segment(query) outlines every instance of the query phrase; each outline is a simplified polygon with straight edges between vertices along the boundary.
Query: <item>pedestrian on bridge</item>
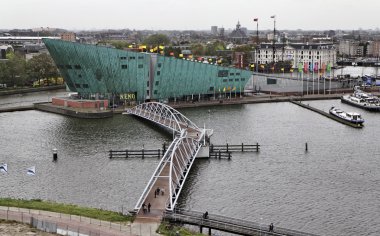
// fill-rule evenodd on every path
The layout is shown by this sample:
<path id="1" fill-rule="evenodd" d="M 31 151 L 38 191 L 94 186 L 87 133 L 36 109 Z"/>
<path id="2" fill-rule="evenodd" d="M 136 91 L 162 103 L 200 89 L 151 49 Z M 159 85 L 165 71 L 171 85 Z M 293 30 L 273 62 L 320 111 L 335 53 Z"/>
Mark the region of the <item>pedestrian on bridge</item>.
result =
<path id="1" fill-rule="evenodd" d="M 146 211 L 146 206 L 145 201 L 142 205 L 144 215 L 145 214 L 147 210 Z"/>
<path id="2" fill-rule="evenodd" d="M 269 232 L 273 232 L 274 228 L 274 226 L 272 222 L 269 226 Z"/>
<path id="3" fill-rule="evenodd" d="M 151 206 L 150 202 L 149 204 L 148 202 L 148 212 L 150 212 Z"/>

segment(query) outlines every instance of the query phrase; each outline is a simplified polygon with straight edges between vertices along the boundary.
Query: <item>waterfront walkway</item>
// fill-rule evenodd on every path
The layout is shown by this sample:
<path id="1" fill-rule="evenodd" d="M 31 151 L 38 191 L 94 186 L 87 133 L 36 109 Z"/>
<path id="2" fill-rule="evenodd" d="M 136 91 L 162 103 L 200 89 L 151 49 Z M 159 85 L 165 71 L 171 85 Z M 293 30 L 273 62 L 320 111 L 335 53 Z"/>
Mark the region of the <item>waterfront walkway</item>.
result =
<path id="1" fill-rule="evenodd" d="M 161 235 L 155 232 L 160 223 L 149 222 L 117 223 L 73 215 L 45 211 L 11 207 L 0 206 L 0 219 L 15 221 L 27 224 L 30 224 L 39 229 L 46 232 L 58 233 L 62 235 L 94 235 L 98 236 L 102 235 L 107 236 L 134 236 L 141 235 L 154 236 Z"/>

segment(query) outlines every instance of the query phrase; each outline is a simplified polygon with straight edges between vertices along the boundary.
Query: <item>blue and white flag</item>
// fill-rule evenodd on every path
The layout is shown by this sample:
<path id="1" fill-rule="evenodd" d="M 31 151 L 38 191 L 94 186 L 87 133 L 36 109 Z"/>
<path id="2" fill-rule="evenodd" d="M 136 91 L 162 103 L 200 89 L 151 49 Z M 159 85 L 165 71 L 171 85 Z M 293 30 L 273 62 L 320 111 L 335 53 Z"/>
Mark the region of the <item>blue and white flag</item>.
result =
<path id="1" fill-rule="evenodd" d="M 7 164 L 1 164 L 0 167 L 0 172 L 7 173 Z"/>
<path id="2" fill-rule="evenodd" d="M 27 169 L 27 174 L 30 175 L 35 175 L 35 166 L 33 166 Z"/>

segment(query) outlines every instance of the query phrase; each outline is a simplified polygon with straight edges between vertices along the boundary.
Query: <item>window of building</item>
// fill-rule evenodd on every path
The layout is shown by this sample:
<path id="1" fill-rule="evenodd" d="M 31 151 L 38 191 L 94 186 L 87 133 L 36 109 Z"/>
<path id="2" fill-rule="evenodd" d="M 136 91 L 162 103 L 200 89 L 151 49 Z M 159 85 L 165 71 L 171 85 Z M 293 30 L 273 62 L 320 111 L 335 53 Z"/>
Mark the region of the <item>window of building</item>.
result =
<path id="1" fill-rule="evenodd" d="M 161 67 L 161 63 L 159 63 L 156 65 L 160 68 Z"/>
<path id="2" fill-rule="evenodd" d="M 241 81 L 245 81 L 245 78 L 241 78 Z"/>
<path id="3" fill-rule="evenodd" d="M 238 77 L 236 80 L 235 78 L 235 81 L 239 81 Z"/>
<path id="4" fill-rule="evenodd" d="M 235 73 L 230 73 L 230 76 L 233 76 L 234 74 Z"/>
<path id="5" fill-rule="evenodd" d="M 81 85 L 76 83 L 75 84 L 76 89 L 77 88 L 81 88 Z"/>
<path id="6" fill-rule="evenodd" d="M 240 75 L 240 73 L 236 73 L 236 75 Z"/>
<path id="7" fill-rule="evenodd" d="M 230 82 L 234 81 L 232 80 L 234 79 L 229 79 Z"/>
<path id="8" fill-rule="evenodd" d="M 133 56 L 129 57 L 129 59 L 136 59 L 134 58 L 136 57 Z"/>
<path id="9" fill-rule="evenodd" d="M 157 90 L 154 90 L 154 94 L 157 94 Z"/>
<path id="10" fill-rule="evenodd" d="M 80 78 L 82 78 L 82 75 L 80 74 L 77 76 Z"/>
<path id="11" fill-rule="evenodd" d="M 68 69 L 72 69 L 72 67 L 73 66 L 69 65 L 64 66 Z"/>
<path id="12" fill-rule="evenodd" d="M 213 86 L 209 88 L 209 91 L 214 91 L 214 87 Z"/>
<path id="13" fill-rule="evenodd" d="M 149 81 L 147 81 L 147 87 L 149 87 Z"/>
<path id="14" fill-rule="evenodd" d="M 81 69 L 81 66 L 79 65 L 75 65 L 74 68 L 77 69 Z"/>
<path id="15" fill-rule="evenodd" d="M 157 76 L 161 75 L 160 74 L 160 71 L 157 71 Z"/>
<path id="16" fill-rule="evenodd" d="M 83 88 L 89 88 L 89 85 L 87 84 L 83 84 Z"/>
<path id="17" fill-rule="evenodd" d="M 159 85 L 159 81 L 156 81 L 155 84 L 157 87 Z"/>
<path id="18" fill-rule="evenodd" d="M 146 95 L 149 96 L 149 90 L 146 90 Z"/>
<path id="19" fill-rule="evenodd" d="M 223 82 L 227 82 L 228 80 L 227 79 L 223 79 Z"/>
<path id="20" fill-rule="evenodd" d="M 126 57 L 120 57 L 121 60 L 126 60 L 128 58 Z"/>
<path id="21" fill-rule="evenodd" d="M 143 66 L 144 65 L 140 64 L 139 63 L 138 68 L 143 68 Z"/>
<path id="22" fill-rule="evenodd" d="M 138 59 L 144 59 L 144 57 L 143 56 L 139 56 Z"/>
<path id="23" fill-rule="evenodd" d="M 228 76 L 228 72 L 230 71 L 226 70 L 219 70 L 218 73 L 218 77 L 227 77 Z"/>
<path id="24" fill-rule="evenodd" d="M 121 65 L 122 70 L 123 69 L 127 69 L 128 67 L 128 65 L 124 64 L 126 65 Z"/>

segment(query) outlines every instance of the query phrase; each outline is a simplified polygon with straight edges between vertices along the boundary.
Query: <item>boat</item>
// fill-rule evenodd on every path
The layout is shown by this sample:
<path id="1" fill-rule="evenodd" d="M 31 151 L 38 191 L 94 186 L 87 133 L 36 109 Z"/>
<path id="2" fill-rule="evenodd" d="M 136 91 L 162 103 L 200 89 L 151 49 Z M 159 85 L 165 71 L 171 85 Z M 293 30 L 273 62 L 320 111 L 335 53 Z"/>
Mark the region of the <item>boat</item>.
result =
<path id="1" fill-rule="evenodd" d="M 362 126 L 364 122 L 364 120 L 359 113 L 353 112 L 345 112 L 339 108 L 331 107 L 331 108 L 329 111 L 330 114 L 340 119 L 351 123 L 360 126 Z"/>
<path id="2" fill-rule="evenodd" d="M 366 110 L 373 111 L 380 111 L 380 99 L 377 97 L 369 93 L 366 93 L 358 89 L 356 89 L 353 94 L 345 95 L 344 94 L 341 98 L 341 102 L 358 107 Z"/>

